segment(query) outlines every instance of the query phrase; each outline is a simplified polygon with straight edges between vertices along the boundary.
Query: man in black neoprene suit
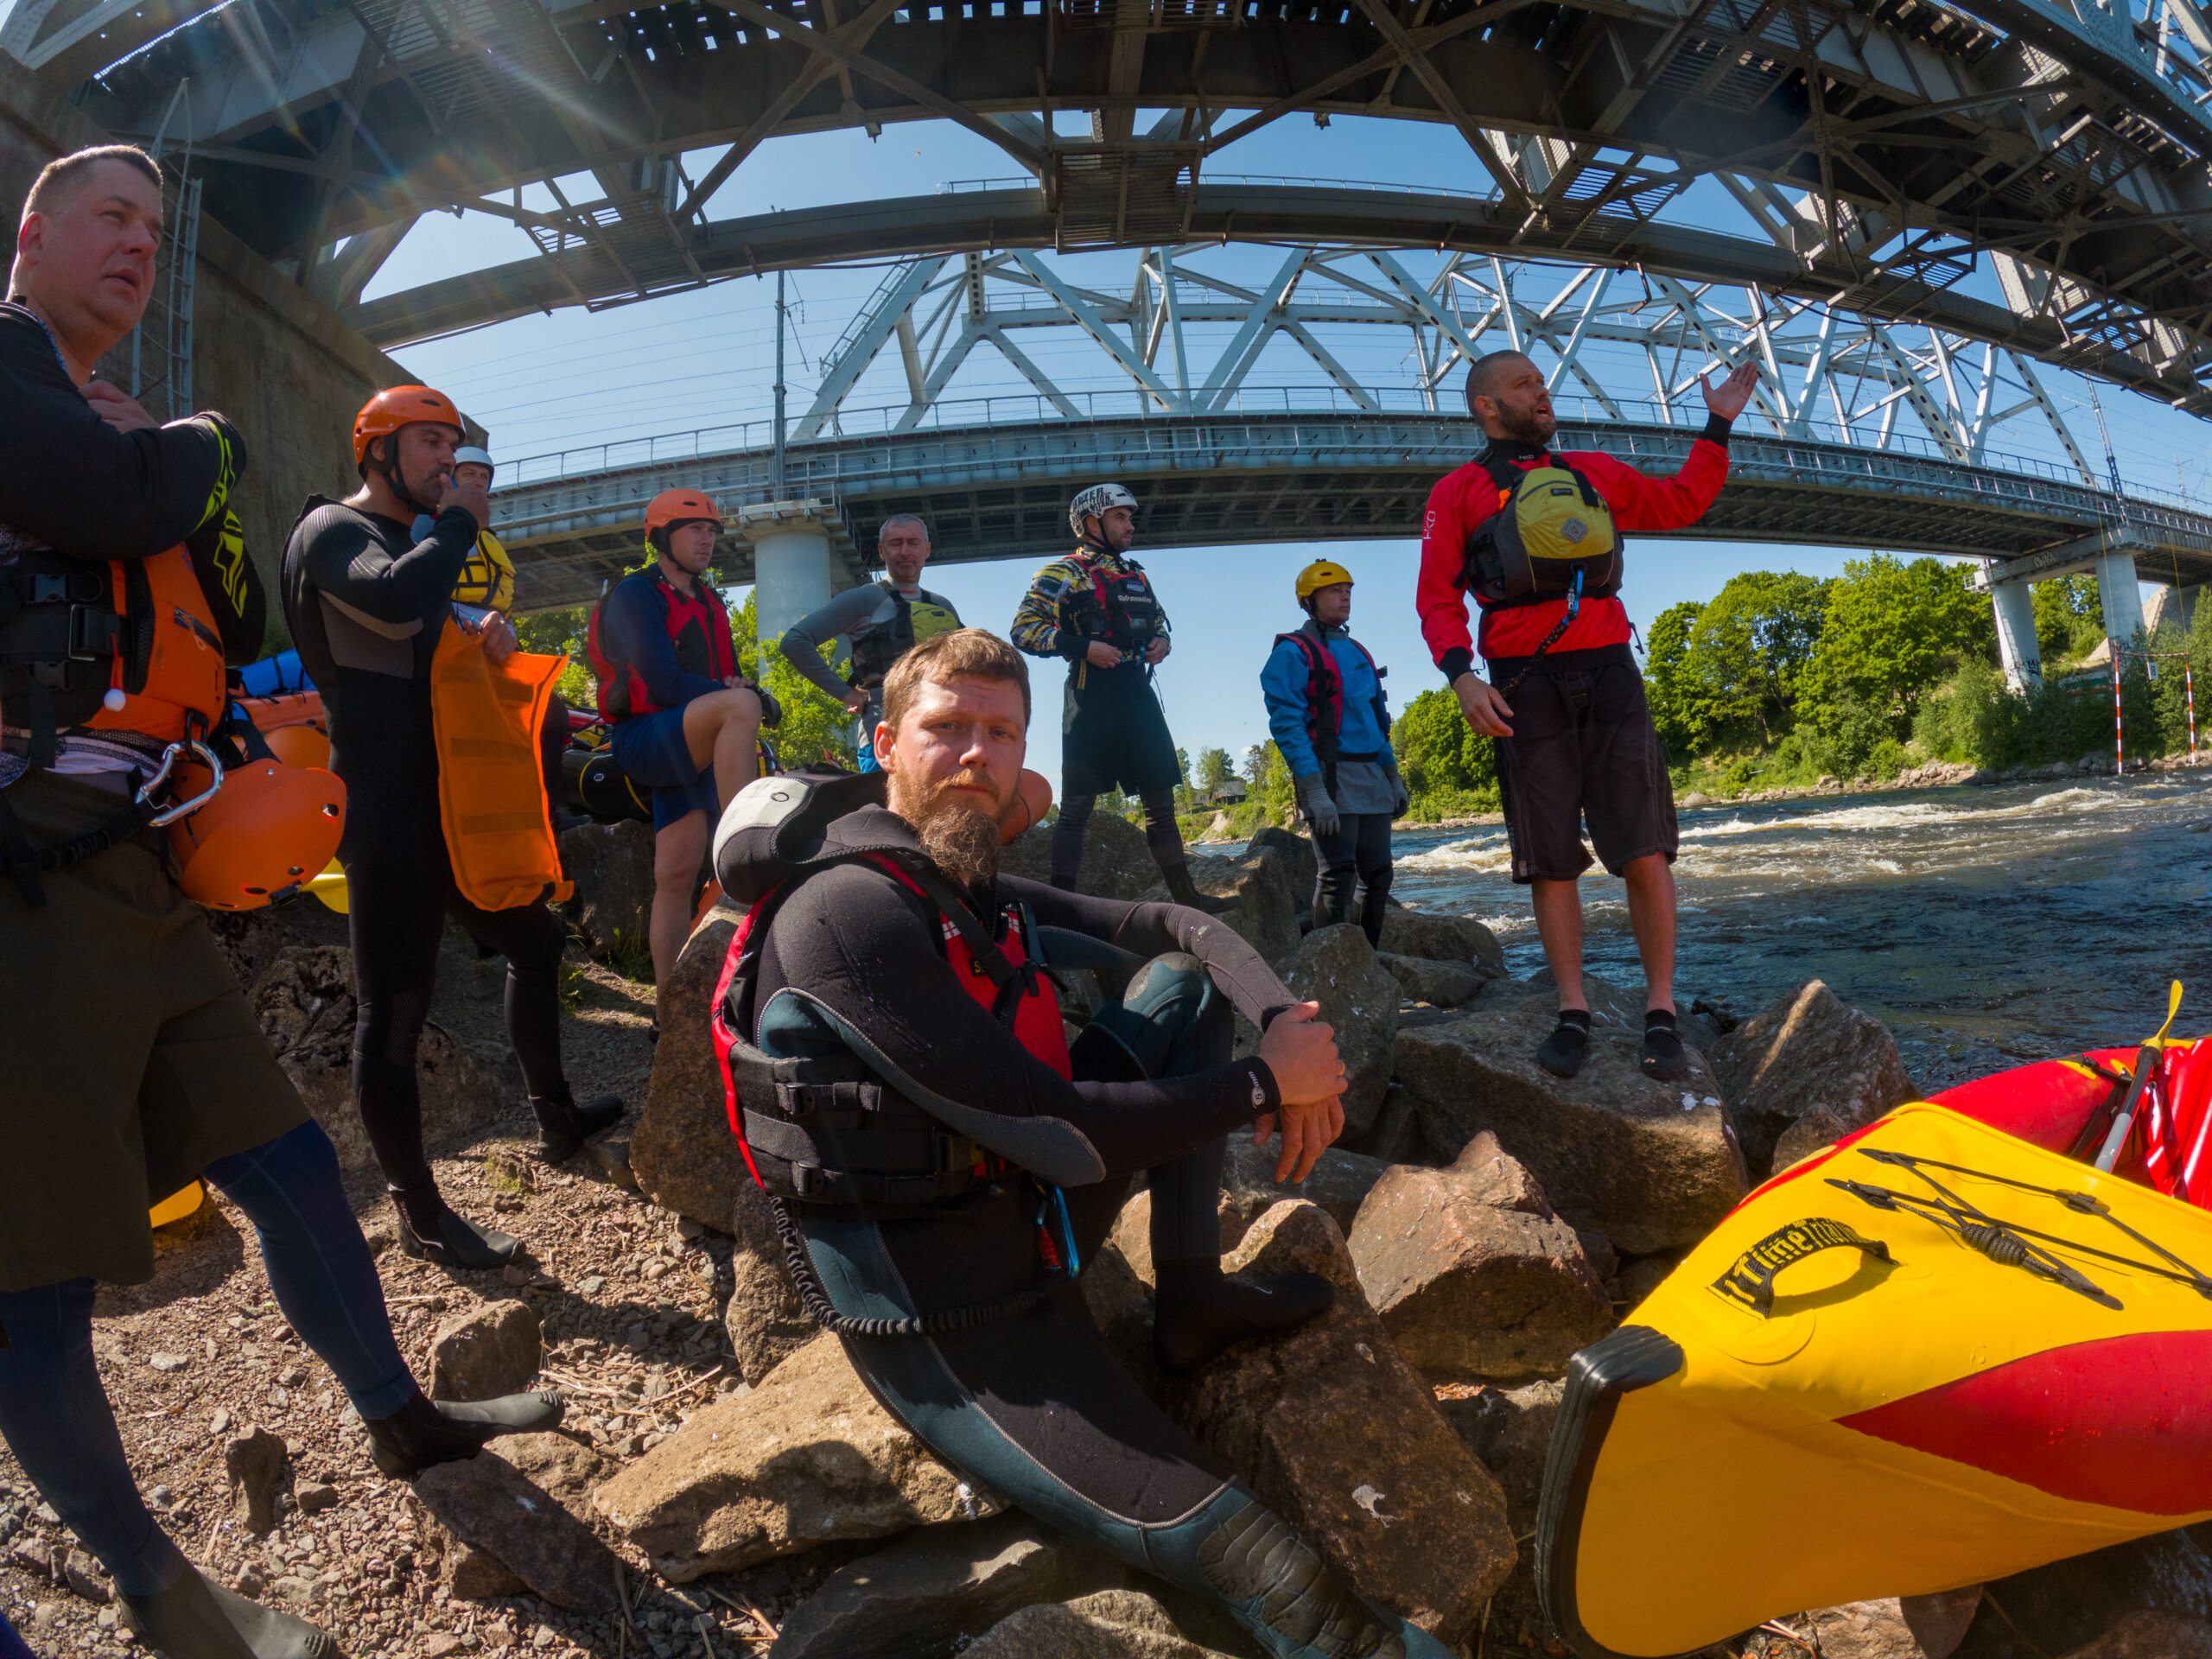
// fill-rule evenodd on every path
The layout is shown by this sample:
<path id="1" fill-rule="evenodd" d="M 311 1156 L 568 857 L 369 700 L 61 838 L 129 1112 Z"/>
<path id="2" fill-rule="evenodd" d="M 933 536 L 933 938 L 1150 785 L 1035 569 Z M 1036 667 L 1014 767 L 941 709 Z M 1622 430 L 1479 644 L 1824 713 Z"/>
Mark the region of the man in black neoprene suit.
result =
<path id="1" fill-rule="evenodd" d="M 1249 946 L 1214 917 L 1175 905 L 1112 902 L 995 874 L 999 826 L 1022 766 L 1029 708 L 1026 667 L 1010 646 L 980 630 L 958 630 L 918 644 L 890 673 L 874 746 L 887 778 L 889 808 L 865 805 L 829 822 L 809 874 L 768 917 L 745 1034 L 770 1056 L 859 1056 L 884 1085 L 1018 1169 L 941 1204 L 794 1205 L 823 1316 L 876 1395 L 949 1462 L 1046 1521 L 1207 1599 L 1236 1617 L 1276 1659 L 1445 1659 L 1433 1640 L 1354 1594 L 1253 1492 L 1169 1421 L 1117 1362 L 1059 1263 L 1091 1255 L 1110 1230 L 1138 1172 L 1148 1172 L 1159 1300 L 1155 1352 L 1170 1370 L 1193 1370 L 1238 1340 L 1294 1326 L 1327 1306 L 1332 1287 L 1316 1274 L 1232 1281 L 1221 1274 L 1217 1203 L 1228 1133 L 1282 1133 L 1277 1179 L 1302 1178 L 1341 1127 L 1341 1060 L 1315 1004 L 1298 1004 Z M 950 892 L 1011 951 L 1007 905 L 1027 906 L 1036 922 L 1147 957 L 1120 1001 L 1098 1011 L 1069 1059 L 1058 1031 L 994 1012 L 952 965 L 945 911 L 902 869 Z M 772 778 L 740 794 L 717 831 L 717 867 L 733 893 L 758 890 L 744 865 L 759 840 L 744 833 L 791 785 Z M 884 1335 L 853 1322 L 909 1320 L 989 1305 L 1021 1306 L 952 1332 Z M 1264 1029 L 1256 1056 L 1231 1059 L 1232 1005 Z M 774 1142 L 803 1161 L 806 1142 L 785 1133 Z"/>

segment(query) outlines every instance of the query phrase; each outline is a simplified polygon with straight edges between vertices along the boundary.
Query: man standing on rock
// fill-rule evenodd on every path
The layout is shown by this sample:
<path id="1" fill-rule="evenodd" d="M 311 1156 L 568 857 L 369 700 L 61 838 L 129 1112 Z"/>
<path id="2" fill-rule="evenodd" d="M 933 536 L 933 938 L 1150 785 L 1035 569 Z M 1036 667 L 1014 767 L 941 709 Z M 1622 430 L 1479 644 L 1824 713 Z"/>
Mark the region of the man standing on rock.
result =
<path id="1" fill-rule="evenodd" d="M 993 635 L 965 629 L 918 645 L 888 676 L 877 741 L 889 807 L 865 804 L 858 780 L 764 779 L 734 802 L 717 833 L 717 873 L 733 897 L 766 894 L 725 984 L 748 1160 L 798 1218 L 785 1239 L 799 1294 L 886 1406 L 950 1463 L 1050 1524 L 1192 1592 L 1230 1613 L 1278 1659 L 1389 1653 L 1443 1659 L 1442 1646 L 1356 1595 L 1255 1495 L 1170 1421 L 1116 1359 L 1069 1282 L 1109 1234 L 1140 1170 L 1148 1170 L 1158 1296 L 1154 1353 L 1169 1371 L 1192 1371 L 1241 1339 L 1292 1329 L 1329 1306 L 1332 1287 L 1317 1274 L 1230 1280 L 1222 1274 L 1217 1204 L 1227 1134 L 1281 1130 L 1278 1177 L 1302 1177 L 1339 1130 L 1344 1074 L 1332 1035 L 1233 931 L 1191 908 L 1093 899 L 996 874 L 1001 836 L 1023 762 L 1030 698 L 1021 658 Z M 1033 973 L 1043 930 L 1065 930 L 1046 946 L 1148 958 L 1070 1050 L 1051 986 Z M 1256 1055 L 1232 1059 L 1232 1006 L 1263 1030 Z"/>
<path id="2" fill-rule="evenodd" d="M 931 551 L 927 527 L 918 516 L 903 512 L 887 518 L 879 530 L 878 549 L 886 572 L 883 581 L 849 589 L 787 629 L 778 645 L 786 660 L 801 675 L 861 719 L 857 766 L 863 772 L 879 769 L 873 750 L 873 731 L 880 716 L 882 683 L 892 665 L 917 643 L 963 626 L 950 601 L 919 586 L 919 577 Z M 853 664 L 849 681 L 841 680 L 820 655 L 821 646 L 841 636 L 849 640 Z"/>
<path id="3" fill-rule="evenodd" d="M 1069 664 L 1063 721 L 1062 800 L 1052 841 L 1051 881 L 1054 887 L 1074 892 L 1081 866 L 1084 834 L 1098 794 L 1117 788 L 1138 795 L 1143 808 L 1145 838 L 1174 904 L 1216 914 L 1233 903 L 1200 894 L 1192 881 L 1174 811 L 1174 793 L 1182 768 L 1152 683 L 1152 671 L 1172 650 L 1168 622 L 1142 567 L 1127 555 L 1135 536 L 1135 497 L 1116 482 L 1087 487 L 1073 499 L 1068 518 L 1079 543 L 1077 551 L 1039 570 L 1020 606 L 1010 633 L 1014 645 L 1032 656 L 1064 658 Z"/>
<path id="4" fill-rule="evenodd" d="M 150 296 L 162 216 L 162 175 L 141 151 L 110 145 L 60 158 L 40 174 L 25 203 L 7 304 L 0 306 L 0 435 L 12 460 L 0 473 L 0 1128 L 10 1150 L 0 1160 L 0 1433 L 41 1495 L 111 1574 L 130 1630 L 168 1659 L 318 1659 L 336 1650 L 323 1631 L 205 1580 L 140 1499 L 95 1360 L 91 1332 L 97 1283 L 143 1284 L 154 1273 L 149 1205 L 204 1176 L 255 1223 L 271 1290 L 288 1322 L 338 1376 L 388 1474 L 410 1477 L 433 1464 L 474 1456 L 490 1437 L 556 1424 L 559 1402 L 531 1395 L 441 1408 L 423 1395 L 395 1344 L 372 1258 L 348 1205 L 334 1151 L 278 1064 L 202 916 L 178 887 L 168 847 L 147 813 L 129 823 L 134 793 L 165 799 L 153 776 L 165 741 L 134 722 L 154 697 L 124 694 L 115 651 L 128 641 L 134 594 L 156 586 L 170 605 L 145 610 L 163 658 L 148 669 L 149 692 L 199 651 L 161 632 L 173 624 L 207 644 L 195 669 L 220 712 L 224 665 L 257 653 L 264 601 L 252 565 L 205 539 L 244 464 L 238 432 L 218 414 L 160 424 L 92 368 L 137 322 Z M 29 690 L 44 667 L 44 700 Z"/>
<path id="5" fill-rule="evenodd" d="M 1758 383 L 1754 366 L 1739 366 L 1716 388 L 1700 377 L 1709 421 L 1675 477 L 1657 480 L 1601 453 L 1550 451 L 1557 424 L 1541 371 L 1525 354 L 1491 353 L 1471 364 L 1465 387 L 1471 411 L 1490 440 L 1483 453 L 1433 486 L 1426 513 L 1416 598 L 1424 636 L 1474 730 L 1497 739 L 1497 771 L 1516 881 L 1529 885 L 1539 935 L 1560 991 L 1560 1020 L 1535 1058 L 1556 1076 L 1574 1076 L 1586 1052 L 1591 1018 L 1582 982 L 1582 918 L 1578 879 L 1593 861 L 1581 837 L 1584 821 L 1606 871 L 1625 880 L 1630 922 L 1648 982 L 1642 1069 L 1654 1078 L 1675 1079 L 1688 1071 L 1673 1006 L 1677 832 L 1670 782 L 1630 644 L 1630 625 L 1618 595 L 1622 566 L 1618 531 L 1682 530 L 1700 518 L 1726 481 L 1729 432 Z M 1470 639 L 1465 600 L 1471 594 L 1480 609 L 1480 638 Z M 1471 666 L 1478 650 L 1494 678 L 1486 683 Z"/>

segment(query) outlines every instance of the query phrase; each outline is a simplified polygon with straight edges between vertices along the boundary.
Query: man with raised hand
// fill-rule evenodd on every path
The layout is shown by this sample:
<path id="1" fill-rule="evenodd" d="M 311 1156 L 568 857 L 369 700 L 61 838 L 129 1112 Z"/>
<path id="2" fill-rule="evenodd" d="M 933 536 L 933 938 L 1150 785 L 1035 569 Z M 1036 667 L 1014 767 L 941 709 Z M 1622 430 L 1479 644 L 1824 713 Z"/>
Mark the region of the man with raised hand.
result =
<path id="1" fill-rule="evenodd" d="M 1551 451 L 1557 424 L 1542 372 L 1524 353 L 1502 350 L 1471 363 L 1465 386 L 1469 406 L 1489 441 L 1478 457 L 1439 480 L 1427 499 L 1416 597 L 1424 637 L 1473 729 L 1497 740 L 1497 770 L 1516 881 L 1529 885 L 1540 938 L 1560 991 L 1560 1020 L 1535 1058 L 1557 1076 L 1573 1077 L 1584 1059 L 1592 1021 L 1582 982 L 1582 914 L 1577 882 L 1593 861 L 1581 837 L 1586 820 L 1599 861 L 1626 883 L 1630 918 L 1648 982 L 1642 1069 L 1654 1078 L 1677 1079 L 1688 1071 L 1673 1005 L 1677 829 L 1668 772 L 1630 645 L 1630 624 L 1619 598 L 1622 531 L 1681 530 L 1698 521 L 1726 481 L 1730 429 L 1758 385 L 1755 367 L 1739 366 L 1716 387 L 1700 377 L 1709 421 L 1674 477 L 1656 479 L 1602 453 Z M 1479 638 L 1470 639 L 1466 605 L 1471 594 L 1480 609 Z M 1478 652 L 1493 676 L 1487 683 L 1472 667 Z"/>

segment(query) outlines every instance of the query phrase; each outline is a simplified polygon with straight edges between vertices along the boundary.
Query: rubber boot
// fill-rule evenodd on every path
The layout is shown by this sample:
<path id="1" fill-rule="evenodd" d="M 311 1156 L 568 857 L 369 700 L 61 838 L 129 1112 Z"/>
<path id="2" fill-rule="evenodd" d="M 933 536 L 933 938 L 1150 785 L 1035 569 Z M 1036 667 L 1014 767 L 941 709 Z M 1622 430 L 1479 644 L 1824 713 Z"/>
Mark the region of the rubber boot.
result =
<path id="1" fill-rule="evenodd" d="M 624 1111 L 622 1101 L 615 1095 L 602 1095 L 578 1106 L 564 1086 L 558 1095 L 528 1096 L 530 1107 L 539 1126 L 538 1156 L 548 1164 L 559 1164 L 574 1154 L 588 1137 L 620 1122 Z"/>
<path id="2" fill-rule="evenodd" d="M 1171 900 L 1175 904 L 1211 914 L 1221 914 L 1234 907 L 1236 899 L 1216 898 L 1204 893 L 1196 888 L 1186 862 L 1178 861 L 1161 867 Z"/>
<path id="3" fill-rule="evenodd" d="M 1288 1332 L 1327 1311 L 1333 1304 L 1334 1287 L 1325 1276 L 1311 1273 L 1226 1276 L 1215 1258 L 1203 1261 L 1156 1262 L 1158 1292 L 1154 1336 L 1154 1356 L 1163 1370 L 1176 1376 L 1193 1373 L 1238 1343 L 1252 1338 Z"/>
<path id="4" fill-rule="evenodd" d="M 1272 1659 L 1454 1659 L 1452 1651 L 1433 1637 L 1359 1595 L 1287 1523 L 1254 1498 L 1214 1531 L 1199 1548 L 1197 1565 L 1224 1605 Z"/>
<path id="5" fill-rule="evenodd" d="M 481 1271 L 505 1266 L 521 1251 L 521 1242 L 512 1236 L 474 1224 L 453 1211 L 434 1190 L 426 1197 L 388 1187 L 398 1217 L 398 1243 L 407 1255 L 443 1266 Z"/>
<path id="6" fill-rule="evenodd" d="M 427 1467 L 474 1457 L 490 1441 L 508 1434 L 540 1432 L 557 1426 L 565 1412 L 565 1402 L 558 1394 L 523 1393 L 477 1402 L 433 1402 L 418 1391 L 409 1402 L 391 1416 L 363 1421 L 377 1468 L 390 1477 L 410 1480 Z"/>
<path id="7" fill-rule="evenodd" d="M 197 1570 L 188 1568 L 172 1585 L 149 1596 L 120 1595 L 124 1622 L 143 1643 L 165 1659 L 337 1659 L 340 1650 L 335 1641 L 320 1629 L 290 1615 L 263 1606 L 206 1580 Z"/>

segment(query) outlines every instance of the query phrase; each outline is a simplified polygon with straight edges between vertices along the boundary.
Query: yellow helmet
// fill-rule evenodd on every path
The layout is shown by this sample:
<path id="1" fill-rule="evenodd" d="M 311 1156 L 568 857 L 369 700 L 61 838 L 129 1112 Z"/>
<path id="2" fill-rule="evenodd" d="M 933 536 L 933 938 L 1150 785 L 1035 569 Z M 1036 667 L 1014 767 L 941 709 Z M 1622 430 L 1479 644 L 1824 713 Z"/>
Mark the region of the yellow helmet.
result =
<path id="1" fill-rule="evenodd" d="M 1297 576 L 1295 585 L 1296 598 L 1303 605 L 1314 593 L 1324 588 L 1339 584 L 1351 585 L 1354 579 L 1344 567 L 1332 561 L 1321 560 L 1308 565 Z"/>

